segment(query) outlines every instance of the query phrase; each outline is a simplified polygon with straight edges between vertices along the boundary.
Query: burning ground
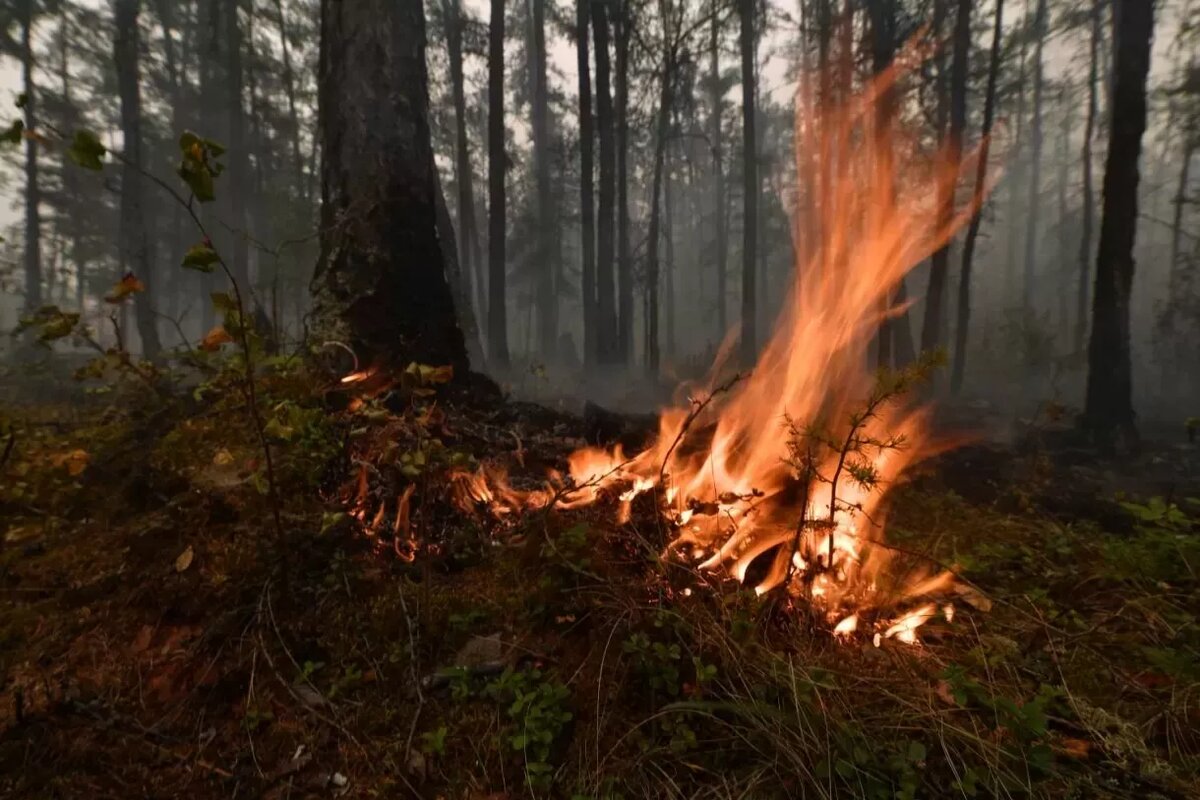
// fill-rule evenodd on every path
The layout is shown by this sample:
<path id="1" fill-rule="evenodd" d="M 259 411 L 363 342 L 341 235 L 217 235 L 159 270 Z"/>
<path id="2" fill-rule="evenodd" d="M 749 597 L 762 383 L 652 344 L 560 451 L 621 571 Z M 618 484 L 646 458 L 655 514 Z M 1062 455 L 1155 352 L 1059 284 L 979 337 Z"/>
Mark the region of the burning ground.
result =
<path id="1" fill-rule="evenodd" d="M 275 539 L 239 394 L 213 379 L 204 390 L 167 403 L 118 387 L 121 403 L 96 395 L 90 408 L 13 404 L 7 414 L 17 438 L 4 465 L 2 781 L 5 796 L 255 796 L 594 797 L 1193 796 L 1197 787 L 1196 507 L 1200 472 L 1196 450 L 1163 444 L 1123 463 L 1094 464 L 1074 449 L 1063 426 L 1044 418 L 1024 427 L 1019 448 L 974 444 L 919 463 L 880 494 L 890 552 L 887 574 L 903 586 L 951 569 L 954 581 L 927 594 L 938 610 L 909 643 L 874 635 L 901 611 L 865 613 L 851 637 L 803 592 L 753 591 L 772 566 L 770 554 L 748 565 L 744 581 L 672 551 L 679 527 L 663 491 L 608 487 L 580 507 L 556 509 L 546 471 L 569 475 L 571 455 L 600 436 L 636 455 L 653 442 L 656 431 L 573 417 L 444 386 L 432 370 L 387 376 L 403 389 L 388 400 L 282 361 L 263 378 L 284 495 L 285 539 Z M 508 488 L 464 504 L 464 479 L 504 467 Z M 697 423 L 693 453 L 712 433 Z"/>

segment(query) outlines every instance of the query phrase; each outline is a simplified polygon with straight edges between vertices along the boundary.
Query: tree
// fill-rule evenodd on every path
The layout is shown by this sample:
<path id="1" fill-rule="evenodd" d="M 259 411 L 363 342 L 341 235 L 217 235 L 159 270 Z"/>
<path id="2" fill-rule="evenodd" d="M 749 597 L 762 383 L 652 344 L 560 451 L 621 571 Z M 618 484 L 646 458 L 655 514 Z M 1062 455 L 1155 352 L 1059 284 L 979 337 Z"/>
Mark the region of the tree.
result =
<path id="1" fill-rule="evenodd" d="M 229 134 L 228 171 L 229 188 L 225 195 L 228 199 L 228 225 L 232 226 L 230 264 L 233 275 L 246 292 L 250 290 L 249 269 L 249 243 L 247 233 L 246 199 L 249 193 L 249 160 L 246 145 L 244 99 L 243 92 L 244 86 L 242 60 L 242 30 L 239 17 L 239 0 L 225 0 L 224 19 L 225 25 L 227 113 Z"/>
<path id="2" fill-rule="evenodd" d="M 1087 106 L 1081 156 L 1082 188 L 1081 226 L 1079 258 L 1079 273 L 1076 297 L 1076 316 L 1073 339 L 1074 352 L 1081 355 L 1084 351 L 1087 316 L 1088 284 L 1091 257 L 1094 222 L 1093 153 L 1092 149 L 1097 117 L 1097 95 L 1098 61 L 1101 33 L 1102 0 L 1092 0 L 1090 12 L 1089 65 L 1088 70 Z"/>
<path id="3" fill-rule="evenodd" d="M 368 363 L 383 359 L 452 365 L 459 375 L 468 367 L 463 335 L 459 329 L 446 272 L 446 254 L 437 229 L 439 193 L 430 138 L 423 7 L 418 1 L 362 0 L 352 3 L 322 0 L 319 90 L 322 171 L 321 256 L 314 279 L 314 333 L 319 341 L 345 341 Z"/>
<path id="4" fill-rule="evenodd" d="M 614 298 L 616 290 L 614 275 L 614 207 L 617 188 L 617 172 L 622 168 L 617 161 L 617 152 L 614 142 L 614 117 L 612 96 L 610 90 L 609 27 L 605 0 L 592 0 L 592 21 L 595 49 L 596 73 L 596 103 L 599 146 L 599 174 L 597 240 L 597 345 L 598 362 L 606 364 L 618 363 L 624 360 L 624 322 L 619 322 Z M 621 275 L 622 293 L 626 279 L 623 265 Z M 619 323 L 622 333 L 618 334 Z"/>
<path id="5" fill-rule="evenodd" d="M 710 112 L 709 131 L 714 182 L 714 220 L 717 308 L 717 341 L 721 340 L 727 333 L 727 250 L 725 218 L 725 188 L 722 158 L 722 131 L 723 85 L 720 72 L 719 55 L 720 15 L 717 11 L 717 0 L 713 0 L 712 14 L 709 35 L 709 64 Z"/>
<path id="6" fill-rule="evenodd" d="M 488 297 L 488 355 L 493 367 L 500 369 L 507 368 L 509 361 L 507 337 L 506 284 L 506 191 L 505 186 L 506 168 L 504 106 L 504 0 L 491 0 L 489 40 L 488 88 L 489 238 Z"/>
<path id="7" fill-rule="evenodd" d="M 1041 183 L 1041 161 L 1043 142 L 1042 115 L 1043 111 L 1043 82 L 1044 74 L 1043 51 L 1046 34 L 1047 0 L 1037 0 L 1033 33 L 1035 40 L 1033 71 L 1032 100 L 1033 105 L 1030 129 L 1030 165 L 1025 237 L 1023 293 L 1023 310 L 1030 315 L 1034 309 L 1033 297 L 1038 244 Z"/>
<path id="8" fill-rule="evenodd" d="M 755 97 L 756 93 L 754 16 L 756 4 L 754 0 L 738 0 L 740 47 L 742 74 L 743 124 L 743 231 L 742 308 L 740 354 L 743 367 L 752 366 L 756 359 L 757 349 L 755 326 L 756 314 L 755 279 L 757 236 L 757 202 L 759 191 L 757 164 L 755 125 Z"/>
<path id="9" fill-rule="evenodd" d="M 661 216 L 659 202 L 663 178 L 664 163 L 670 120 L 677 40 L 673 29 L 674 21 L 669 0 L 660 0 L 659 7 L 664 40 L 659 90 L 659 106 L 657 111 L 647 243 L 648 256 L 646 277 L 647 297 L 646 328 L 646 372 L 652 378 L 657 376 L 660 362 L 659 309 L 659 241 Z"/>
<path id="10" fill-rule="evenodd" d="M 589 5 L 592 0 L 576 0 L 576 30 L 578 85 L 578 106 L 580 138 L 580 216 L 582 273 L 581 278 L 581 302 L 583 314 L 584 348 L 583 360 L 586 366 L 594 365 L 596 357 L 596 270 L 595 236 L 593 131 L 589 49 Z"/>
<path id="11" fill-rule="evenodd" d="M 972 262 L 982 219 L 981 208 L 972 215 L 964 240 L 958 295 L 957 315 L 951 384 L 952 392 L 957 393 L 961 391 L 965 370 L 967 338 L 970 324 Z M 986 180 L 992 127 L 994 120 L 996 93 L 1002 49 L 1004 0 L 996 0 L 984 106 L 979 157 L 976 173 L 974 195 L 979 196 Z"/>
<path id="12" fill-rule="evenodd" d="M 546 60 L 545 27 L 545 0 L 531 0 L 532 12 L 531 46 L 532 110 L 533 156 L 535 170 L 537 217 L 536 241 L 538 338 L 542 357 L 548 360 L 553 358 L 557 350 L 558 304 L 557 288 L 560 259 L 556 256 L 554 239 L 556 226 L 551 189 L 550 163 L 552 158 Z"/>
<path id="13" fill-rule="evenodd" d="M 1114 0 L 1115 38 L 1113 97 L 1109 123 L 1110 132 L 1103 187 L 1103 203 L 1096 268 L 1084 422 L 1099 442 L 1109 444 L 1117 433 L 1136 443 L 1136 434 L 1132 396 L 1132 371 L 1130 345 L 1130 297 L 1135 266 L 1133 253 L 1138 217 L 1139 160 L 1147 113 L 1146 87 L 1154 22 L 1154 0 Z"/>
<path id="14" fill-rule="evenodd" d="M 114 54 L 119 86 L 124 157 L 121 181 L 120 261 L 122 273 L 131 272 L 147 287 L 135 300 L 136 321 L 144 357 L 153 361 L 159 357 L 161 349 L 152 302 L 155 276 L 151 272 L 145 216 L 143 212 L 143 186 L 140 172 L 143 168 L 140 79 L 139 74 L 139 0 L 116 0 Z"/>
<path id="15" fill-rule="evenodd" d="M 947 159 L 950 164 L 949 174 L 957 175 L 962 149 L 962 143 L 966 120 L 966 88 L 971 35 L 971 0 L 957 0 L 956 7 L 957 11 L 953 35 L 953 51 L 949 98 L 950 113 L 949 128 L 945 145 Z M 921 338 L 921 350 L 926 353 L 941 346 L 945 287 L 950 251 L 950 240 L 933 254 Z M 956 186 L 952 180 L 946 179 L 943 183 L 939 205 L 939 227 L 944 228 L 948 226 L 954 213 L 954 198 Z"/>
<path id="16" fill-rule="evenodd" d="M 616 12 L 615 62 L 616 172 L 616 207 L 618 280 L 617 337 L 618 361 L 627 365 L 632 358 L 634 309 L 633 304 L 633 273 L 629 205 L 629 170 L 628 166 L 629 146 L 628 116 L 629 108 L 629 42 L 633 28 L 630 11 L 630 0 L 615 0 Z M 599 0 L 599 5 L 603 5 L 606 0 Z M 603 138 L 600 145 L 603 151 Z"/>
<path id="17" fill-rule="evenodd" d="M 27 137 L 25 141 L 25 230 L 24 253 L 25 308 L 32 311 L 41 306 L 41 231 L 38 144 L 35 138 Z M 36 89 L 34 83 L 34 61 L 32 45 L 32 30 L 34 18 L 34 0 L 21 0 L 19 14 L 21 31 L 20 52 L 24 106 L 24 124 L 26 130 L 36 130 Z"/>

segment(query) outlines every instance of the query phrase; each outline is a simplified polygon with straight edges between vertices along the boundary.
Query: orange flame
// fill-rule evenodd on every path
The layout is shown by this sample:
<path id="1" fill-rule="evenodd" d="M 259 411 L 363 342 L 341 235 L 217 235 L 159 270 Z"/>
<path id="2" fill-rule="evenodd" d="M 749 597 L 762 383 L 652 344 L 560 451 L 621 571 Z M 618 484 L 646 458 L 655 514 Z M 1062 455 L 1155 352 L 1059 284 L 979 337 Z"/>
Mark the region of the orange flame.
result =
<path id="1" fill-rule="evenodd" d="M 880 611 L 949 587 L 949 574 L 915 578 L 899 589 L 882 589 L 891 552 L 883 546 L 879 515 L 882 495 L 912 460 L 930 452 L 926 410 L 884 405 L 861 422 L 856 458 L 878 478 L 864 487 L 844 472 L 846 451 L 822 454 L 815 466 L 817 475 L 843 474 L 835 490 L 826 479 L 801 485 L 789 459 L 787 420 L 801 425 L 822 421 L 842 434 L 873 385 L 867 364 L 869 343 L 883 321 L 904 312 L 892 304 L 894 289 L 912 268 L 947 242 L 978 208 L 982 192 L 954 214 L 943 215 L 938 199 L 951 196 L 961 176 L 975 173 L 977 151 L 955 161 L 945 154 L 922 154 L 918 139 L 881 114 L 881 99 L 893 92 L 904 70 L 912 68 L 916 48 L 909 48 L 891 68 L 837 108 L 818 109 L 806 96 L 797 100 L 797 174 L 814 175 L 813 158 L 821 161 L 820 187 L 798 205 L 809 219 L 793 227 L 810 240 L 797 242 L 796 274 L 775 328 L 748 379 L 722 385 L 728 392 L 714 393 L 721 364 L 715 365 L 706 398 L 662 411 L 657 439 L 648 449 L 628 459 L 620 449 L 583 448 L 567 459 L 572 485 L 531 495 L 513 491 L 501 474 L 458 475 L 455 492 L 465 507 L 484 505 L 500 515 L 522 506 L 575 508 L 608 496 L 618 500 L 618 519 L 627 519 L 631 501 L 641 493 L 661 488 L 664 514 L 678 532 L 668 549 L 744 581 L 752 561 L 775 550 L 774 559 L 755 587 L 760 594 L 781 586 L 825 612 L 839 638 L 850 638 L 860 627 L 862 611 Z M 880 626 L 884 637 L 915 644 L 917 628 L 936 614 L 937 606 L 929 603 Z M 706 447 L 687 440 L 699 430 L 712 430 Z M 884 440 L 905 442 L 903 447 L 860 446 Z"/>

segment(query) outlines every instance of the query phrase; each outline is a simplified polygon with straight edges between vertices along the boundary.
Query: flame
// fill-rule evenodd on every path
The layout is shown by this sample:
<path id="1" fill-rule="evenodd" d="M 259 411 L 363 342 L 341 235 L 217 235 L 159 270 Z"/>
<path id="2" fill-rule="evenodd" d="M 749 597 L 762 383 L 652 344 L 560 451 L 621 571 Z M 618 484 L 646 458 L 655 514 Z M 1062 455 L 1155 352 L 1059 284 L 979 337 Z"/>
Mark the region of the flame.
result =
<path id="1" fill-rule="evenodd" d="M 884 570 L 893 553 L 882 545 L 881 500 L 908 464 L 931 451 L 927 409 L 883 404 L 854 427 L 848 423 L 873 388 L 873 375 L 868 366 L 869 344 L 882 323 L 904 311 L 892 304 L 895 289 L 908 271 L 948 241 L 979 207 L 982 191 L 947 219 L 937 201 L 951 194 L 962 176 L 975 174 L 977 151 L 955 160 L 944 154 L 923 153 L 919 137 L 903 130 L 898 118 L 881 117 L 882 99 L 895 91 L 902 74 L 917 62 L 910 46 L 893 67 L 837 106 L 820 108 L 807 95 L 797 98 L 797 174 L 821 178 L 797 205 L 797 256 L 792 284 L 772 334 L 748 377 L 731 377 L 724 364 L 728 340 L 703 390 L 692 386 L 689 401 L 662 411 L 656 441 L 637 455 L 587 446 L 568 456 L 569 479 L 554 477 L 543 491 L 515 491 L 500 470 L 453 475 L 452 492 L 459 505 L 475 513 L 482 507 L 499 517 L 523 508 L 576 508 L 608 498 L 616 501 L 618 521 L 628 520 L 633 500 L 652 489 L 676 534 L 667 550 L 744 582 L 753 561 L 774 551 L 769 566 L 754 587 L 759 594 L 781 587 L 824 612 L 838 638 L 847 639 L 860 629 L 864 612 L 877 619 L 888 610 L 949 587 L 950 574 L 908 577 L 898 588 Z M 858 445 L 818 454 L 808 481 L 798 479 L 786 425 L 821 423 L 840 441 L 852 438 Z M 881 624 L 883 637 L 916 644 L 916 630 L 937 612 L 937 604 L 926 604 Z M 851 467 L 868 468 L 877 479 L 861 485 L 846 471 L 848 457 Z M 887 440 L 904 446 L 870 446 Z M 841 474 L 835 489 L 828 476 Z"/>

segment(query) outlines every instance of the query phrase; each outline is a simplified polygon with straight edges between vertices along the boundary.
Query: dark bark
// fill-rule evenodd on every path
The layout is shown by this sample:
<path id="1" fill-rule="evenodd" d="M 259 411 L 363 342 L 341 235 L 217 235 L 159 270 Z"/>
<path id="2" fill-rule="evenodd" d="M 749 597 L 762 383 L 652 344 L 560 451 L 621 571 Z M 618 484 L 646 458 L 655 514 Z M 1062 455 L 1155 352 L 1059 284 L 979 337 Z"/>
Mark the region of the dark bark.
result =
<path id="1" fill-rule="evenodd" d="M 1192 162 L 1196 149 L 1196 141 L 1190 132 L 1184 132 L 1185 138 L 1173 204 L 1174 208 L 1171 229 L 1171 258 L 1168 288 L 1168 297 L 1174 297 L 1179 285 L 1184 264 L 1181 259 L 1184 209 L 1189 201 L 1188 190 Z"/>
<path id="2" fill-rule="evenodd" d="M 665 299 L 665 353 L 668 363 L 673 363 L 676 353 L 676 314 L 674 212 L 674 184 L 670 164 L 664 163 L 663 190 L 664 201 L 663 214 L 663 236 L 665 263 L 663 291 Z"/>
<path id="3" fill-rule="evenodd" d="M 714 208 L 716 284 L 717 302 L 717 320 L 716 341 L 722 341 L 728 330 L 727 307 L 727 233 L 725 224 L 726 206 L 722 145 L 722 114 L 723 102 L 719 58 L 719 34 L 720 16 L 714 0 L 709 40 L 710 118 L 710 143 L 712 151 L 714 182 Z"/>
<path id="4" fill-rule="evenodd" d="M 591 0 L 576 0 L 576 28 L 581 181 L 580 185 L 581 247 L 582 272 L 581 279 L 581 303 L 583 314 L 584 365 L 589 367 L 596 362 L 596 273 L 594 186 L 594 132 L 593 128 L 589 48 L 590 25 L 589 7 Z"/>
<path id="5" fill-rule="evenodd" d="M 25 174 L 24 267 L 25 291 L 24 305 L 27 310 L 33 311 L 42 305 L 42 286 L 40 196 L 38 146 L 36 139 L 29 137 L 24 140 L 25 152 L 24 170 Z M 37 130 L 36 103 L 36 91 L 33 72 L 34 66 L 32 42 L 33 0 L 23 0 L 20 7 L 22 84 L 25 99 L 24 118 L 25 130 Z"/>
<path id="6" fill-rule="evenodd" d="M 1084 421 L 1100 442 L 1109 443 L 1117 432 L 1136 442 L 1132 396 L 1132 374 L 1130 344 L 1130 297 L 1135 266 L 1133 254 L 1138 218 L 1139 160 L 1147 113 L 1146 87 L 1154 20 L 1153 0 L 1115 0 L 1116 24 L 1113 97 L 1110 118 L 1110 134 L 1103 189 L 1103 204 L 1097 260 Z"/>
<path id="7" fill-rule="evenodd" d="M 971 35 L 971 0 L 957 0 L 953 39 L 953 50 L 949 94 L 949 128 L 945 145 L 946 157 L 950 165 L 950 173 L 956 175 L 961 157 L 963 136 L 966 122 L 966 88 Z M 950 239 L 934 253 L 932 258 L 921 340 L 922 353 L 934 350 L 942 345 L 944 298 L 951 243 Z M 956 185 L 948 179 L 939 186 L 942 195 L 939 199 L 939 227 L 947 227 L 953 217 Z"/>
<path id="8" fill-rule="evenodd" d="M 754 17 L 756 5 L 754 0 L 738 0 L 740 47 L 742 74 L 743 126 L 743 246 L 740 356 L 743 367 L 751 367 L 757 358 L 756 326 L 756 287 L 757 205 L 759 190 L 757 170 L 755 103 L 756 94 Z"/>
<path id="9" fill-rule="evenodd" d="M 1099 52 L 1101 36 L 1101 19 L 1103 0 L 1093 0 L 1091 9 L 1087 107 L 1081 157 L 1082 179 L 1081 237 L 1079 256 L 1079 271 L 1076 296 L 1076 316 L 1073 340 L 1075 353 L 1080 354 L 1084 352 L 1087 323 L 1088 281 L 1090 273 L 1095 206 L 1093 182 L 1093 142 L 1096 124 L 1098 100 L 1097 83 L 1099 76 Z"/>
<path id="10" fill-rule="evenodd" d="M 141 108 L 139 66 L 139 0 L 116 0 L 114 54 L 119 86 L 124 164 L 122 168 L 119 236 L 121 272 L 132 272 L 147 288 L 135 297 L 135 314 L 143 356 L 150 360 L 158 359 L 161 349 L 153 308 L 153 288 L 155 276 L 151 274 L 145 215 L 143 211 L 143 182 L 139 171 L 142 167 Z"/>
<path id="11" fill-rule="evenodd" d="M 1034 312 L 1033 296 L 1037 258 L 1040 215 L 1041 161 L 1043 142 L 1042 115 L 1043 99 L 1043 77 L 1044 73 L 1043 52 L 1046 33 L 1047 0 L 1037 0 L 1034 24 L 1034 32 L 1036 37 L 1033 70 L 1032 101 L 1033 105 L 1030 129 L 1030 167 L 1027 205 L 1026 210 L 1025 250 L 1023 282 L 1023 309 L 1027 315 Z"/>
<path id="12" fill-rule="evenodd" d="M 423 8 L 420 3 L 361 0 L 351 3 L 322 0 L 319 90 L 322 173 L 321 257 L 314 279 L 314 333 L 319 341 L 335 339 L 348 343 L 365 363 L 382 360 L 452 365 L 459 376 L 466 372 L 467 357 L 446 273 L 446 243 L 438 234 L 438 186 L 430 139 Z"/>
<path id="13" fill-rule="evenodd" d="M 494 368 L 503 369 L 509 365 L 509 353 L 507 339 L 506 280 L 506 168 L 504 106 L 504 41 L 505 15 L 504 0 L 491 0 L 489 42 L 488 105 L 489 203 L 488 211 L 489 243 L 487 335 L 489 360 Z"/>
<path id="14" fill-rule="evenodd" d="M 183 72 L 173 39 L 175 26 L 172 0 L 156 0 L 156 9 L 160 22 L 169 89 L 169 100 L 171 107 L 171 137 L 179 136 L 184 130 Z M 169 261 L 173 262 L 184 250 L 186 223 L 184 210 L 175 204 L 171 210 L 168 244 Z M 182 270 L 171 269 L 165 270 L 160 283 L 163 291 L 158 294 L 166 297 L 165 313 L 174 319 L 184 276 Z"/>
<path id="15" fill-rule="evenodd" d="M 964 240 L 958 293 L 957 314 L 951 385 L 953 393 L 961 392 L 965 370 L 967 340 L 970 322 L 972 262 L 982 219 L 981 208 L 972 215 Z M 979 197 L 986 181 L 996 100 L 996 92 L 1002 48 L 1004 0 L 997 0 L 996 4 L 982 124 L 980 149 L 975 178 L 974 196 Z"/>
<path id="16" fill-rule="evenodd" d="M 1013 142 L 1009 156 L 1011 174 L 1007 179 L 1008 186 L 1006 224 L 1008 232 L 1005 260 L 1005 301 L 1011 303 L 1013 299 L 1017 265 L 1017 255 L 1020 242 L 1016 233 L 1021 201 L 1020 193 L 1023 171 L 1022 162 L 1025 130 L 1026 82 L 1028 38 L 1023 31 L 1018 31 L 1019 45 L 1016 107 L 1013 120 Z M 1030 16 L 1030 0 L 1025 0 L 1022 24 Z"/>
<path id="17" fill-rule="evenodd" d="M 557 291 L 560 260 L 554 256 L 554 231 L 556 226 L 553 200 L 551 192 L 550 165 L 552 157 L 548 96 L 545 35 L 545 0 L 531 0 L 532 14 L 532 38 L 530 51 L 532 84 L 532 130 L 537 212 L 537 301 L 539 350 L 544 360 L 554 359 L 557 350 L 558 304 Z"/>
<path id="18" fill-rule="evenodd" d="M 629 140 L 628 128 L 629 80 L 629 42 L 632 25 L 629 8 L 629 0 L 615 0 L 618 9 L 616 18 L 617 32 L 615 44 L 616 58 L 615 75 L 616 155 L 616 204 L 618 276 L 618 350 L 620 363 L 629 364 L 632 358 L 634 310 L 633 303 L 633 274 L 628 189 L 628 162 Z"/>
<path id="19" fill-rule="evenodd" d="M 246 294 L 251 294 L 248 264 L 249 253 L 246 226 L 246 200 L 249 190 L 249 160 L 247 154 L 243 100 L 242 42 L 238 0 L 226 0 L 224 16 L 227 54 L 226 77 L 228 123 L 229 127 L 228 171 L 229 225 L 232 229 L 230 239 L 229 264 L 234 277 Z"/>
<path id="20" fill-rule="evenodd" d="M 596 103 L 599 146 L 599 178 L 597 232 L 597 327 L 596 342 L 598 361 L 606 364 L 619 363 L 623 360 L 622 339 L 618 331 L 617 305 L 615 297 L 617 288 L 614 273 L 614 224 L 617 163 L 617 154 L 614 143 L 614 118 L 612 98 L 610 90 L 609 27 L 605 2 L 593 0 L 591 8 L 596 62 Z"/>

